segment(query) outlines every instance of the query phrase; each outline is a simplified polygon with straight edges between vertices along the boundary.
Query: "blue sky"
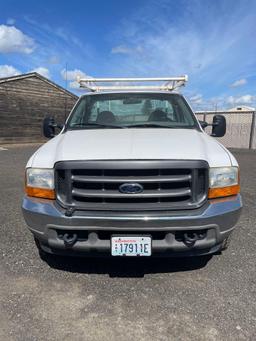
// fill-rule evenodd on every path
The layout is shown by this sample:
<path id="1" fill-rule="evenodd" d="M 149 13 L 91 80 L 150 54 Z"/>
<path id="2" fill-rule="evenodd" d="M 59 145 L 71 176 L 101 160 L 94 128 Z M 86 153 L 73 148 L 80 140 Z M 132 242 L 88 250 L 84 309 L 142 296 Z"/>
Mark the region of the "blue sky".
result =
<path id="1" fill-rule="evenodd" d="M 189 74 L 189 83 L 183 91 L 195 109 L 205 108 L 212 109 L 216 106 L 223 108 L 242 104 L 252 106 L 256 105 L 256 1 L 250 0 L 142 0 L 74 1 L 26 1 L 2 0 L 0 16 L 0 77 L 8 76 L 35 70 L 65 87 L 65 75 L 69 90 L 77 92 L 76 75 L 103 76 L 168 76 Z M 65 71 L 66 62 L 68 71 L 66 76 Z"/>

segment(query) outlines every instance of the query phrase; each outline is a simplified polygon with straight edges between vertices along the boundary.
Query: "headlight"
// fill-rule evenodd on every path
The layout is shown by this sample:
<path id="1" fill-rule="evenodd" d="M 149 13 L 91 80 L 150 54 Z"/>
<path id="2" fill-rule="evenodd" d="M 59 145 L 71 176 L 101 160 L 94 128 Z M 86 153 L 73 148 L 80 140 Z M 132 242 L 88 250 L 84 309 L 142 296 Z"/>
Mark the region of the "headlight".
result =
<path id="1" fill-rule="evenodd" d="M 238 194 L 240 190 L 239 181 L 239 171 L 238 167 L 223 167 L 219 168 L 210 168 L 209 175 L 209 191 L 208 198 L 224 197 Z"/>
<path id="2" fill-rule="evenodd" d="M 209 177 L 209 187 L 212 188 L 224 187 L 238 184 L 238 167 L 226 167 L 222 168 L 210 168 Z"/>
<path id="3" fill-rule="evenodd" d="M 42 198 L 53 199 L 55 198 L 54 183 L 54 171 L 55 170 L 51 169 L 30 168 L 26 169 L 26 192 L 28 196 L 38 197 Z"/>

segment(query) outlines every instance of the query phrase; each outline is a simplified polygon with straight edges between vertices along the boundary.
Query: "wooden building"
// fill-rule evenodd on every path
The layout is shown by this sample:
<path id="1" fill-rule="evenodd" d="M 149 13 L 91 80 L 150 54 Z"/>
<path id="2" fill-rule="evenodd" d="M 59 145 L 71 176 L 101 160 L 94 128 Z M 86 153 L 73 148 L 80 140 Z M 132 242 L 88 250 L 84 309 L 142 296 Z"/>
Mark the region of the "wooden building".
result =
<path id="1" fill-rule="evenodd" d="M 0 78 L 0 143 L 12 143 L 39 142 L 44 140 L 42 133 L 42 122 L 44 117 L 48 115 L 54 116 L 58 123 L 63 123 L 73 106 L 77 100 L 77 96 L 37 73 L 31 73 L 5 78 Z"/>

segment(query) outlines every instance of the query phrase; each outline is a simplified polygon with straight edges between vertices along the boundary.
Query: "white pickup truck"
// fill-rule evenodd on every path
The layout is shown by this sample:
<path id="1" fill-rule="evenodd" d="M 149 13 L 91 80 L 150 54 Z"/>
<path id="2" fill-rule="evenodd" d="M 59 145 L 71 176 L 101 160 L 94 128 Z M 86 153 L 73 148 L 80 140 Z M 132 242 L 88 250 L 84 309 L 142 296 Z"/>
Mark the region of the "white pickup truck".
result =
<path id="1" fill-rule="evenodd" d="M 80 84 L 91 90 L 80 97 L 59 134 L 55 136 L 55 131 L 58 126 L 52 118 L 45 118 L 44 123 L 44 134 L 51 139 L 33 154 L 27 164 L 25 191 L 22 206 L 24 217 L 30 230 L 33 234 L 41 256 L 48 254 L 122 256 L 190 256 L 216 253 L 226 248 L 228 239 L 238 220 L 242 206 L 240 192 L 238 163 L 232 154 L 214 138 L 224 136 L 226 128 L 225 118 L 220 115 L 214 116 L 212 125 L 212 137 L 203 132 L 208 123 L 199 121 L 182 95 L 175 92 L 175 88 L 186 81 L 186 76 L 176 78 L 148 79 L 148 81 L 165 81 L 161 86 L 124 85 L 115 81 L 146 81 L 143 79 L 90 79 L 80 80 Z M 98 86 L 98 82 L 108 82 L 112 80 L 115 86 Z"/>

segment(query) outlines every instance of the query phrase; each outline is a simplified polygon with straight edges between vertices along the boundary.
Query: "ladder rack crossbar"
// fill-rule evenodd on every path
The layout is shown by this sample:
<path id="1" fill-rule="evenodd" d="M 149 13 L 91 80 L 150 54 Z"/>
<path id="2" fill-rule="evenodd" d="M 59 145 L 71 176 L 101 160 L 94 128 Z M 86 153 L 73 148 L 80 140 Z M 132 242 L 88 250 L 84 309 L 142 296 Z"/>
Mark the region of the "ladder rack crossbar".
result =
<path id="1" fill-rule="evenodd" d="M 78 78 L 77 80 L 81 88 L 85 88 L 90 91 L 96 92 L 100 91 L 125 90 L 153 90 L 168 91 L 172 91 L 182 86 L 184 86 L 188 79 L 187 75 L 183 76 L 175 77 L 167 77 L 145 78 Z M 135 84 L 127 85 L 123 83 L 141 83 L 143 82 L 161 82 L 160 84 L 152 85 L 140 85 L 142 84 L 134 85 Z M 96 83 L 112 83 L 112 85 L 98 84 Z"/>

